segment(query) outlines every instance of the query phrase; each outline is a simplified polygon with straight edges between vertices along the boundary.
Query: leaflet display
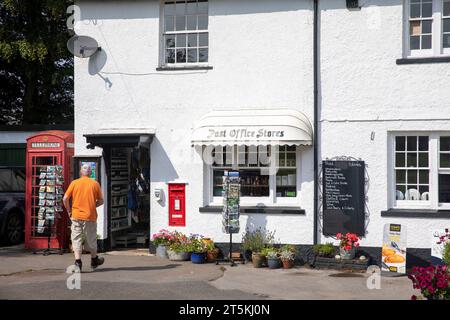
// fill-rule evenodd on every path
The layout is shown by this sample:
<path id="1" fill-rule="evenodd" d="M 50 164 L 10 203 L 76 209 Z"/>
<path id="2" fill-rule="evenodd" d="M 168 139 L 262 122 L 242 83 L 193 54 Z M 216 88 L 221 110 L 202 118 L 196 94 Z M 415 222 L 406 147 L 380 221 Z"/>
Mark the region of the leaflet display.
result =
<path id="1" fill-rule="evenodd" d="M 225 171 L 223 178 L 223 214 L 222 212 L 223 220 L 223 232 L 228 233 L 226 234 L 238 233 L 240 229 L 239 221 L 240 211 L 240 181 L 239 172 L 229 171 Z"/>

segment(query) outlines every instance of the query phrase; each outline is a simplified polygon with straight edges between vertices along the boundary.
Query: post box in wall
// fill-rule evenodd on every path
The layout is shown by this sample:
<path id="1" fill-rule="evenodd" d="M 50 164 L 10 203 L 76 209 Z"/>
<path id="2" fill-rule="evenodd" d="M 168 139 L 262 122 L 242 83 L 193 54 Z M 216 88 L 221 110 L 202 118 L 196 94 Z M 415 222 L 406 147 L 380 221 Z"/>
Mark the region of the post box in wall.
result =
<path id="1" fill-rule="evenodd" d="M 169 183 L 168 187 L 169 201 L 169 226 L 186 226 L 186 217 L 185 194 L 185 184 L 175 183 Z"/>

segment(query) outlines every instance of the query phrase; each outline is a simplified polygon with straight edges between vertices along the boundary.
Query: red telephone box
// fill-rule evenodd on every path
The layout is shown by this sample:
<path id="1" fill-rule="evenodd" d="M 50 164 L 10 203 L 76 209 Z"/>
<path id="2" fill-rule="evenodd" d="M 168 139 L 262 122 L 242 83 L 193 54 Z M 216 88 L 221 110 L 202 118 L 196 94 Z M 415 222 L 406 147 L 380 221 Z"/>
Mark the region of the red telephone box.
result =
<path id="1" fill-rule="evenodd" d="M 169 226 L 185 226 L 186 224 L 185 196 L 185 184 L 175 184 L 169 183 L 168 187 L 169 197 Z"/>
<path id="2" fill-rule="evenodd" d="M 45 168 L 48 166 L 61 165 L 63 170 L 62 175 L 64 180 L 63 185 L 63 190 L 66 190 L 70 182 L 72 175 L 71 160 L 74 154 L 74 134 L 67 132 L 54 130 L 52 131 L 45 131 L 27 138 L 26 173 L 25 228 L 25 248 L 30 249 L 46 249 L 48 246 L 48 240 L 50 236 L 50 248 L 60 248 L 64 249 L 68 247 L 68 216 L 64 207 L 59 219 L 54 220 L 54 228 L 51 228 L 51 233 L 44 235 L 38 232 L 38 222 L 40 178 L 41 168 Z"/>

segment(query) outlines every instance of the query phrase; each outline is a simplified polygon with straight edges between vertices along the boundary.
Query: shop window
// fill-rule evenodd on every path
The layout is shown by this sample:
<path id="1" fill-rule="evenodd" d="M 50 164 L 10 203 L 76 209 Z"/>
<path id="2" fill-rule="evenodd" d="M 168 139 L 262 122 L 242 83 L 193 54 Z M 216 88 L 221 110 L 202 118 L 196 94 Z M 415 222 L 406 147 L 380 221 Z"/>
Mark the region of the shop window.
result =
<path id="1" fill-rule="evenodd" d="M 164 65 L 202 64 L 208 62 L 209 50 L 208 19 L 208 0 L 187 0 L 182 1 L 163 1 L 163 40 L 163 57 Z"/>
<path id="2" fill-rule="evenodd" d="M 393 191 L 394 206 L 414 208 L 416 205 L 422 207 L 424 206 L 431 209 L 450 209 L 450 134 L 427 133 L 429 134 L 412 135 L 408 134 L 396 135 L 393 140 L 394 153 L 393 158 L 393 175 L 394 186 Z"/>
<path id="3" fill-rule="evenodd" d="M 409 56 L 424 56 L 422 55 L 436 56 L 448 53 L 448 48 L 450 48 L 450 0 L 406 0 L 405 11 L 406 20 L 405 25 L 405 32 L 406 46 Z"/>
<path id="4" fill-rule="evenodd" d="M 222 179 L 225 170 L 239 170 L 241 179 L 241 197 L 256 198 L 264 198 L 266 202 L 277 202 L 277 199 L 290 198 L 297 198 L 297 151 L 295 146 L 281 146 L 272 148 L 268 146 L 232 146 L 226 147 L 216 147 L 212 152 L 212 194 L 214 198 L 222 197 Z M 275 167 L 274 174 L 270 174 L 269 166 Z M 271 164 L 274 159 L 275 163 Z"/>

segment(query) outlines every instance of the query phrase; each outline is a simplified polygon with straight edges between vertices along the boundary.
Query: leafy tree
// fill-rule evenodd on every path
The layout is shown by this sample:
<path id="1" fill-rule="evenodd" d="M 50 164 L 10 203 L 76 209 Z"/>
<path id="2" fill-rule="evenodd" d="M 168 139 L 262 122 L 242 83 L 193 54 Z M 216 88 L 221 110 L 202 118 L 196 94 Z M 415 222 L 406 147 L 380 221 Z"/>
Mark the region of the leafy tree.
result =
<path id="1" fill-rule="evenodd" d="M 66 8 L 73 2 L 64 0 L 0 0 L 0 124 L 42 124 L 69 123 L 73 121 L 73 58 L 65 44 L 70 36 L 66 24 L 67 15 Z"/>

